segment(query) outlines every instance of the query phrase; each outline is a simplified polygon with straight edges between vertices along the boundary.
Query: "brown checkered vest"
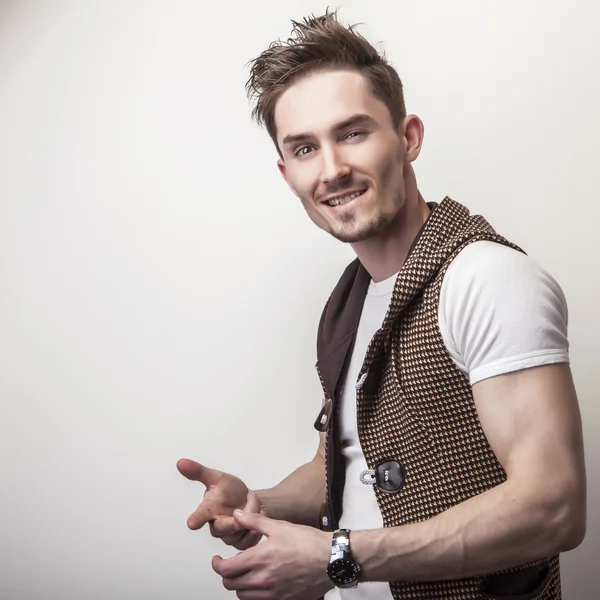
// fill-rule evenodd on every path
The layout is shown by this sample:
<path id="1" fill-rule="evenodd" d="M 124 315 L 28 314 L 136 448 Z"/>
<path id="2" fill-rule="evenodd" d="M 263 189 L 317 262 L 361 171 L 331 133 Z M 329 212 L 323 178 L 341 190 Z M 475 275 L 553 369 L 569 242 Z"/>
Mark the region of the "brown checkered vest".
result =
<path id="1" fill-rule="evenodd" d="M 479 240 L 489 240 L 519 249 L 496 233 L 483 217 L 471 215 L 466 208 L 447 197 L 431 213 L 416 240 L 398 276 L 386 318 L 369 345 L 357 384 L 357 412 L 359 437 L 369 470 L 391 461 L 400 467 L 401 481 L 398 489 L 391 492 L 375 485 L 374 489 L 385 527 L 399 526 L 426 520 L 505 481 L 506 474 L 489 445 L 477 416 L 471 386 L 452 360 L 446 349 L 438 324 L 438 304 L 443 277 L 453 258 L 467 245 Z M 347 268 L 329 299 L 320 321 L 317 348 L 317 366 L 325 396 L 325 405 L 330 407 L 330 418 L 321 414 L 315 425 L 327 431 L 327 499 L 322 516 L 322 528 L 332 530 L 338 527 L 345 471 L 341 456 L 336 415 L 343 382 L 370 277 L 356 259 Z M 503 571 L 475 577 L 440 581 L 393 582 L 389 585 L 395 600 L 481 600 L 486 599 L 557 600 L 561 598 L 558 555 Z"/>

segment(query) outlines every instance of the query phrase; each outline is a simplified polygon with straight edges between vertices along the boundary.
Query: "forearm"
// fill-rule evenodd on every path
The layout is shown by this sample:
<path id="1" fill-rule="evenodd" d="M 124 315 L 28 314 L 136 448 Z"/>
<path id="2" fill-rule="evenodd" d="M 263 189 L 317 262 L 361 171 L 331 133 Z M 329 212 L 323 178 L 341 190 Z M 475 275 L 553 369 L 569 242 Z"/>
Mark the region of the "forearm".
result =
<path id="1" fill-rule="evenodd" d="M 352 536 L 353 552 L 362 568 L 365 581 L 435 580 L 460 578 L 493 572 L 570 549 L 580 542 L 578 538 L 580 528 L 573 526 L 572 510 L 566 510 L 567 504 L 556 500 L 533 501 L 509 481 L 459 504 L 429 520 L 404 526 L 368 531 L 353 531 Z"/>
<path id="2" fill-rule="evenodd" d="M 325 499 L 325 474 L 324 461 L 317 457 L 296 470 L 275 487 L 256 491 L 269 517 L 276 519 L 284 520 L 294 523 L 317 527 L 321 506 Z"/>

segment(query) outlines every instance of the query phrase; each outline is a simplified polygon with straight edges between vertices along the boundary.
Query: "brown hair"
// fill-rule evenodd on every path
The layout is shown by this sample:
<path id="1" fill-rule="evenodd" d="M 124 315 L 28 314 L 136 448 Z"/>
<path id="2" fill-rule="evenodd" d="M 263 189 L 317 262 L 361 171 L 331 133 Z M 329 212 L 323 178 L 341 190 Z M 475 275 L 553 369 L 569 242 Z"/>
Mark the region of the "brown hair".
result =
<path id="1" fill-rule="evenodd" d="M 279 151 L 274 116 L 276 103 L 281 94 L 296 80 L 310 73 L 332 69 L 353 69 L 363 74 L 371 84 L 374 95 L 386 104 L 391 114 L 394 125 L 398 127 L 406 115 L 402 82 L 396 71 L 388 62 L 384 53 L 379 53 L 369 41 L 355 31 L 356 25 L 344 26 L 337 20 L 337 11 L 327 12 L 324 16 L 304 18 L 302 22 L 292 21 L 293 26 L 290 38 L 286 41 L 278 40 L 274 42 L 254 60 L 250 61 L 250 77 L 246 84 L 246 90 L 250 100 L 257 100 L 251 116 L 260 124 L 264 125 Z"/>

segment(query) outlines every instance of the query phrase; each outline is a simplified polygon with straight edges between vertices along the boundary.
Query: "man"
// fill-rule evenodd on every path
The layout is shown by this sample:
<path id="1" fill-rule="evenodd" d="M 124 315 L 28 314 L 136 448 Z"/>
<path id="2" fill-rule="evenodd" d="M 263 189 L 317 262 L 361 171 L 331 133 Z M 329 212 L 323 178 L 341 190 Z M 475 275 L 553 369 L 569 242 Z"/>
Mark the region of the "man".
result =
<path id="1" fill-rule="evenodd" d="M 279 153 L 279 170 L 316 225 L 353 248 L 358 258 L 344 272 L 322 314 L 317 342 L 318 364 L 325 400 L 315 426 L 322 432 L 316 457 L 273 488 L 251 493 L 240 479 L 185 459 L 178 462 L 180 473 L 207 486 L 204 500 L 187 521 L 192 530 L 209 523 L 213 535 L 243 551 L 229 559 L 214 557 L 212 567 L 242 600 L 335 598 L 458 600 L 493 598 L 560 599 L 559 554 L 582 543 L 586 525 L 586 486 L 580 415 L 568 364 L 567 307 L 559 285 L 541 267 L 457 202 L 446 197 L 440 204 L 427 204 L 419 193 L 412 165 L 420 153 L 424 126 L 417 116 L 406 114 L 399 76 L 364 38 L 329 13 L 294 24 L 291 40 L 273 44 L 253 62 L 248 88 L 257 101 L 254 115 L 265 124 Z"/>

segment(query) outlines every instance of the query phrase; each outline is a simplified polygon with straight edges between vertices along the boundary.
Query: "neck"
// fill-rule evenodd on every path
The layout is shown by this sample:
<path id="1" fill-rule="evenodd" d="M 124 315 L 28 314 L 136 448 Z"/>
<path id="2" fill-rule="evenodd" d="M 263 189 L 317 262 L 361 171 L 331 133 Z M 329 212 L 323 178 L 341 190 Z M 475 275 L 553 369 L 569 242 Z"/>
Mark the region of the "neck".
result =
<path id="1" fill-rule="evenodd" d="M 429 208 L 418 190 L 411 198 L 407 197 L 405 204 L 384 232 L 376 237 L 352 244 L 353 249 L 363 266 L 370 275 L 374 282 L 380 282 L 399 272 L 405 261 L 416 237 L 430 212 Z"/>

